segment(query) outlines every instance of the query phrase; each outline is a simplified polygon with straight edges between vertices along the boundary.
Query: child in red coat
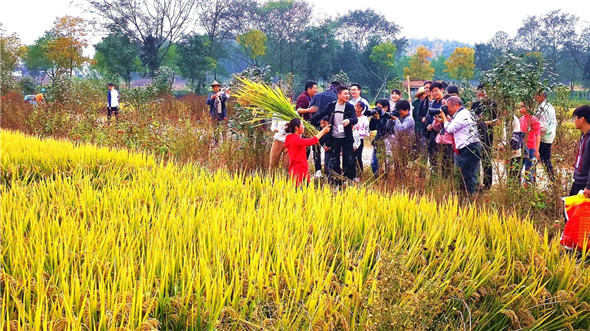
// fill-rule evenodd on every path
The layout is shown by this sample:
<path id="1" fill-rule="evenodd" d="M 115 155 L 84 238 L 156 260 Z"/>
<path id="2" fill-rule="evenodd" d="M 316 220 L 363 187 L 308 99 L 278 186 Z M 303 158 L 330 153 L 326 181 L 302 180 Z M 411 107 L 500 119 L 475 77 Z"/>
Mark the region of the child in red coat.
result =
<path id="1" fill-rule="evenodd" d="M 300 135 L 304 133 L 304 126 L 300 118 L 295 118 L 286 125 L 286 131 L 288 134 L 285 139 L 284 147 L 287 148 L 289 157 L 289 176 L 296 181 L 296 185 L 299 186 L 305 178 L 309 183 L 308 164 L 306 153 L 306 147 L 314 145 L 319 142 L 319 139 L 331 130 L 329 125 L 323 128 L 316 136 L 309 139 L 302 138 Z"/>

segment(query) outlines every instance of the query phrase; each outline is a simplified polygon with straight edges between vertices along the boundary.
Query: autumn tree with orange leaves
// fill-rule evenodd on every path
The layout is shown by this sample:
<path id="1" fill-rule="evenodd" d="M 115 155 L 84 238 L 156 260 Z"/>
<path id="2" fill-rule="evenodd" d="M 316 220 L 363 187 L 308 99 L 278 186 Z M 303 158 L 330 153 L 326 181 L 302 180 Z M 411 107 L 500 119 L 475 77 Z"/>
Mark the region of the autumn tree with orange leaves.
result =
<path id="1" fill-rule="evenodd" d="M 80 67 L 91 60 L 83 55 L 83 49 L 88 46 L 86 27 L 84 20 L 82 18 L 70 16 L 65 16 L 57 19 L 54 23 L 54 27 L 48 32 L 49 39 L 44 45 L 43 50 L 48 60 L 50 60 L 54 67 L 47 73 L 53 81 L 58 77 L 65 75 L 72 77 L 74 69 Z"/>
<path id="2" fill-rule="evenodd" d="M 427 60 L 433 56 L 432 52 L 423 46 L 419 46 L 415 54 L 411 56 L 409 63 L 409 67 L 404 67 L 404 76 L 410 76 L 411 79 L 416 80 L 431 80 L 433 77 L 435 69 L 430 66 L 431 62 Z"/>
<path id="3" fill-rule="evenodd" d="M 468 80 L 473 78 L 475 65 L 474 64 L 474 57 L 475 51 L 473 48 L 465 47 L 457 47 L 454 51 L 450 56 L 444 64 L 448 67 L 444 71 L 449 73 L 449 77 L 456 79 L 462 80 L 464 79 Z"/>

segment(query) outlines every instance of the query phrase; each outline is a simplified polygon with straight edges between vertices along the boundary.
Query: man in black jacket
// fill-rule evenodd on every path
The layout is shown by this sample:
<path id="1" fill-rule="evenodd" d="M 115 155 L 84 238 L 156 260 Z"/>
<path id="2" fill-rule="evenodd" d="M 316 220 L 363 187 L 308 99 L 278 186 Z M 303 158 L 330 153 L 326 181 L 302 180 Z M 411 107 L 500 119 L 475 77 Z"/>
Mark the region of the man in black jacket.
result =
<path id="1" fill-rule="evenodd" d="M 324 116 L 328 116 L 332 128 L 329 135 L 330 151 L 332 154 L 332 168 L 337 174 L 342 174 L 340 158 L 342 152 L 344 175 L 352 181 L 356 176 L 356 168 L 353 157 L 353 141 L 354 143 L 352 128 L 358 121 L 355 110 L 353 105 L 348 102 L 350 96 L 349 89 L 343 85 L 337 88 L 337 100 L 330 103 L 323 109 L 315 113 L 310 122 L 317 126 Z"/>
<path id="2" fill-rule="evenodd" d="M 482 145 L 482 152 L 481 159 L 483 170 L 483 188 L 487 190 L 491 188 L 493 181 L 493 167 L 492 148 L 494 143 L 493 130 L 493 126 L 499 124 L 497 112 L 497 104 L 487 97 L 484 84 L 480 84 L 477 88 L 478 92 L 478 100 L 472 104 L 471 111 L 477 123 Z"/>
<path id="3" fill-rule="evenodd" d="M 369 127 L 371 131 L 376 131 L 376 134 L 372 143 L 373 147 L 373 152 L 371 164 L 373 174 L 377 177 L 379 166 L 379 154 L 384 155 L 385 153 L 384 139 L 386 135 L 386 126 L 391 116 L 389 112 L 390 104 L 389 99 L 377 99 L 375 109 L 373 110 L 374 114 L 370 120 Z"/>
<path id="4" fill-rule="evenodd" d="M 576 128 L 581 131 L 581 136 L 578 144 L 577 153 L 574 166 L 574 172 L 573 177 L 574 181 L 569 196 L 576 195 L 582 190 L 587 199 L 590 197 L 590 145 L 589 147 L 590 139 L 590 105 L 583 105 L 574 110 L 573 115 L 575 119 L 574 123 Z"/>
<path id="5" fill-rule="evenodd" d="M 330 103 L 337 100 L 337 89 L 341 84 L 337 80 L 330 83 L 328 90 L 319 93 L 315 93 L 308 104 L 300 103 L 298 98 L 297 107 L 297 113 L 301 115 L 304 119 L 309 121 L 314 114 L 319 111 L 322 110 Z M 321 169 L 322 171 L 320 148 L 317 144 L 306 149 L 307 157 L 309 157 L 310 151 L 313 150 L 314 156 L 314 163 L 316 172 L 314 177 L 318 178 L 321 177 Z M 324 172 L 329 173 L 329 169 L 326 168 Z M 316 125 L 316 126 L 319 131 L 320 127 Z M 303 106 L 307 106 L 307 108 L 302 108 Z"/>

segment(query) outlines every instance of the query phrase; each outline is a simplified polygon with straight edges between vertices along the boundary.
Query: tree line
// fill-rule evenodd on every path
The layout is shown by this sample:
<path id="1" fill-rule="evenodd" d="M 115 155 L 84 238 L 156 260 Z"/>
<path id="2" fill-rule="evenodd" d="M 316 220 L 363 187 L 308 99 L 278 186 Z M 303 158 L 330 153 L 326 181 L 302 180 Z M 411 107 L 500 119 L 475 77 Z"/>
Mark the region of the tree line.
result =
<path id="1" fill-rule="evenodd" d="M 470 45 L 448 41 L 438 45 L 429 40 L 409 40 L 403 36 L 402 27 L 375 10 L 352 10 L 345 14 L 313 21 L 311 3 L 304 0 L 257 1 L 253 0 L 148 0 L 139 2 L 132 0 L 85 0 L 94 19 L 87 21 L 80 18 L 68 16 L 57 19 L 53 27 L 31 45 L 23 46 L 16 35 L 2 32 L 2 58 L 22 60 L 32 76 L 45 75 L 52 80 L 64 76 L 72 76 L 75 70 L 87 64 L 109 80 L 130 82 L 134 73 L 151 78 L 166 66 L 173 75 L 186 79 L 191 90 L 203 92 L 209 80 L 222 79 L 251 66 L 267 68 L 275 78 L 293 75 L 297 83 L 310 79 L 326 82 L 338 74 L 362 85 L 368 94 L 375 95 L 394 86 L 407 76 L 415 80 L 439 80 L 466 81 L 480 78 L 482 72 L 492 69 L 499 55 L 509 52 L 532 55 L 543 59 L 562 83 L 590 85 L 590 26 L 585 27 L 578 16 L 557 10 L 540 16 L 527 16 L 514 36 L 500 30 L 487 42 Z M 88 46 L 88 33 L 90 24 L 108 32 L 95 47 L 94 59 L 83 57 L 83 49 Z M 2 72 L 11 71 L 19 61 L 2 61 Z"/>

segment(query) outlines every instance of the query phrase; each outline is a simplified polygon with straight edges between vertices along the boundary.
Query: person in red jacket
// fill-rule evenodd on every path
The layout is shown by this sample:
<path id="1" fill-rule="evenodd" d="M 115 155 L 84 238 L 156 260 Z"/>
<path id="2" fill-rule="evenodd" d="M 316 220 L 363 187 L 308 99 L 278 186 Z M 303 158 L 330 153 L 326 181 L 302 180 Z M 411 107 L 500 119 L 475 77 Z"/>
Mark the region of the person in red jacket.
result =
<path id="1" fill-rule="evenodd" d="M 520 101 L 520 110 L 521 116 L 520 120 L 521 132 L 525 133 L 526 144 L 524 165 L 525 169 L 525 185 L 530 185 L 534 183 L 536 175 L 535 170 L 536 161 L 540 158 L 539 149 L 541 138 L 541 128 L 539 120 L 535 116 L 531 115 L 525 103 Z"/>
<path id="2" fill-rule="evenodd" d="M 288 134 L 285 139 L 284 147 L 287 148 L 289 157 L 289 176 L 296 181 L 296 186 L 299 186 L 305 178 L 309 183 L 308 163 L 306 153 L 306 147 L 314 145 L 318 143 L 320 138 L 328 132 L 330 131 L 330 125 L 323 128 L 316 136 L 309 139 L 302 138 L 301 135 L 304 131 L 304 126 L 300 118 L 293 118 L 286 126 L 286 131 Z"/>

